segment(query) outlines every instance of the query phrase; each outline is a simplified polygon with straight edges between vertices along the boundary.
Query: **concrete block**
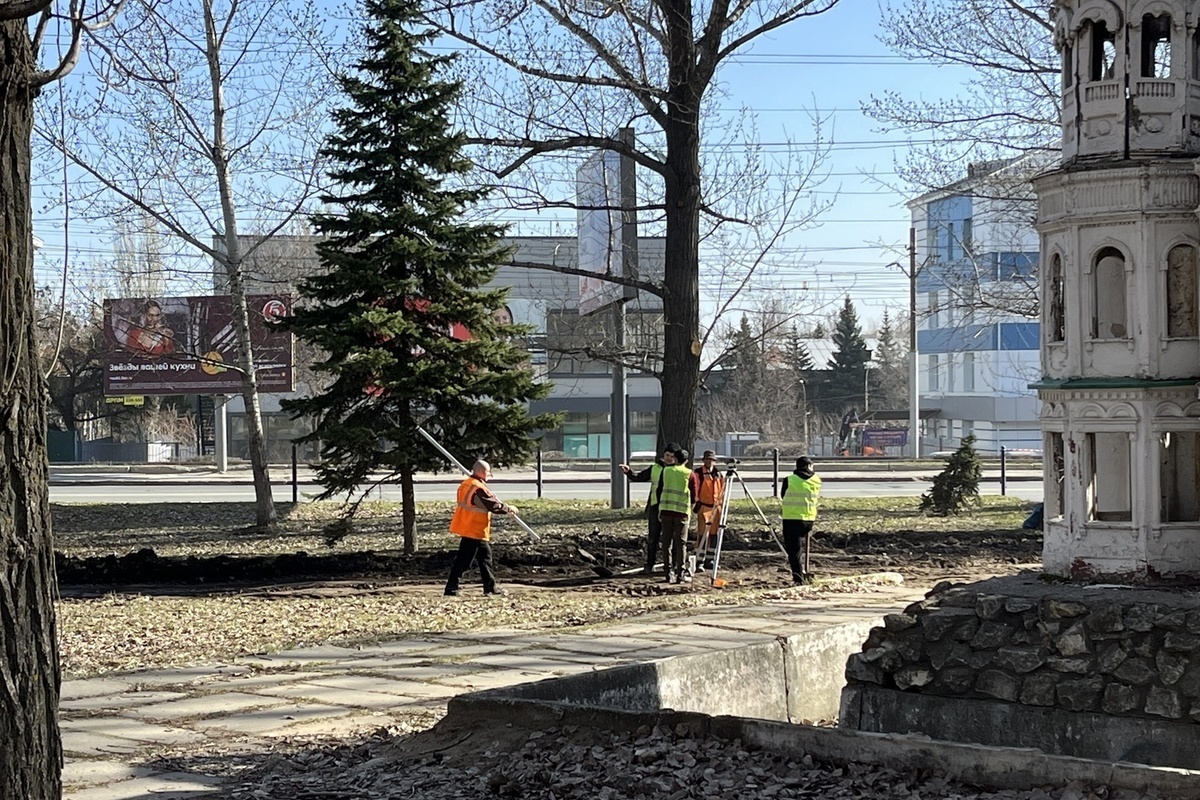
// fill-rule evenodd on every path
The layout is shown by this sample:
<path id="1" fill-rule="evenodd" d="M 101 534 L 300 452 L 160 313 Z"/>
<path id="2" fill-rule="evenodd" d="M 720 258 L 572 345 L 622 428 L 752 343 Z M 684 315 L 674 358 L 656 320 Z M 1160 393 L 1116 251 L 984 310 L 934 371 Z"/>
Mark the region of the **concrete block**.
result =
<path id="1" fill-rule="evenodd" d="M 246 709 L 272 705 L 275 701 L 262 695 L 237 692 L 226 692 L 208 695 L 199 695 L 162 703 L 157 703 L 125 710 L 122 715 L 151 720 L 156 719 L 168 720 L 223 715 L 237 709 Z"/>

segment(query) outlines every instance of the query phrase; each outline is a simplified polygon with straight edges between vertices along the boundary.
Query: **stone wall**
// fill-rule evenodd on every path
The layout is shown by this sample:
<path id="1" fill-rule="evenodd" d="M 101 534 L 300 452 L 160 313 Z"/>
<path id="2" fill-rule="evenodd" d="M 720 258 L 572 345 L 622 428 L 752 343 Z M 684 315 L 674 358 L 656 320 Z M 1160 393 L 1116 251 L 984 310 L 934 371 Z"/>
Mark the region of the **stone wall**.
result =
<path id="1" fill-rule="evenodd" d="M 1195 593 L 1048 585 L 1031 576 L 963 585 L 940 584 L 926 597 L 872 630 L 861 651 L 848 659 L 840 725 L 864 730 L 925 733 L 934 737 L 1001 745 L 1034 746 L 1062 754 L 1098 758 L 1118 758 L 1193 767 L 1200 763 L 1200 642 L 1200 600 Z M 1176 743 L 1165 752 L 1154 742 L 1165 735 Z"/>

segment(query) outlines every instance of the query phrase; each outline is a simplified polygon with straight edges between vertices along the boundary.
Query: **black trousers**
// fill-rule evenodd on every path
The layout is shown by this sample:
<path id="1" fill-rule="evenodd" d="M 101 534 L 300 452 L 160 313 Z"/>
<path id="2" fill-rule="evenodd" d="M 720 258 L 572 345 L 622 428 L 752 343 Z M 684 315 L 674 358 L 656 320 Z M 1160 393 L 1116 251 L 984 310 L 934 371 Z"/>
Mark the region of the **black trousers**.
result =
<path id="1" fill-rule="evenodd" d="M 804 583 L 809 579 L 804 570 L 803 555 L 806 542 L 811 535 L 815 520 L 794 520 L 784 519 L 782 523 L 784 545 L 794 583 Z"/>
<path id="2" fill-rule="evenodd" d="M 659 555 L 659 546 L 661 538 L 661 522 L 658 515 L 658 505 L 647 506 L 648 524 L 648 531 L 647 552 L 645 570 L 651 573 Z"/>
<path id="3" fill-rule="evenodd" d="M 492 564 L 492 556 L 490 542 L 461 536 L 459 548 L 452 566 L 445 588 L 447 592 L 458 591 L 461 577 L 471 566 L 473 562 L 477 562 L 480 570 L 484 593 L 493 593 L 496 589 L 496 582 Z"/>

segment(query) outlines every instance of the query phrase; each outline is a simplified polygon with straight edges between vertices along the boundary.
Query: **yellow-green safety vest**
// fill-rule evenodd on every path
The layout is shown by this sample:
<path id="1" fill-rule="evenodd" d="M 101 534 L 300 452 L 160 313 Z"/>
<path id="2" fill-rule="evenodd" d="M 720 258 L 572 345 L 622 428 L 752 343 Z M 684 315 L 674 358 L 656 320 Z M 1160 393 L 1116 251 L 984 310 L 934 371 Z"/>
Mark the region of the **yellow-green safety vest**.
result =
<path id="1" fill-rule="evenodd" d="M 817 519 L 818 500 L 822 483 L 821 477 L 814 475 L 807 480 L 792 472 L 787 477 L 787 490 L 782 499 L 782 519 L 787 520 L 798 520 L 811 521 Z"/>
<path id="2" fill-rule="evenodd" d="M 662 490 L 659 496 L 659 512 L 671 512 L 690 517 L 691 503 L 689 488 L 689 481 L 691 470 L 685 465 L 676 465 L 663 468 L 662 473 Z"/>
<path id="3" fill-rule="evenodd" d="M 656 461 L 650 466 L 650 488 L 648 498 L 648 504 L 652 506 L 657 506 L 657 501 L 656 492 L 661 474 L 664 466 Z"/>

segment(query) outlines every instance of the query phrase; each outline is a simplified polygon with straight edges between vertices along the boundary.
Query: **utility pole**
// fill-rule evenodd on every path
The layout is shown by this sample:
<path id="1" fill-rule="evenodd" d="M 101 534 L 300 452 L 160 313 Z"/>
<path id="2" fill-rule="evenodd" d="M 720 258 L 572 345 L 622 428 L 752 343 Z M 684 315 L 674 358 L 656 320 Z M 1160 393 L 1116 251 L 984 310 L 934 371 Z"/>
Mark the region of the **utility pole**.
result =
<path id="1" fill-rule="evenodd" d="M 920 458 L 919 426 L 920 422 L 919 411 L 920 402 L 919 381 L 919 356 L 917 330 L 917 281 L 918 273 L 916 249 L 916 226 L 910 226 L 909 245 L 909 266 L 908 270 L 909 286 L 909 365 L 910 401 L 909 430 L 910 451 L 913 458 Z"/>

